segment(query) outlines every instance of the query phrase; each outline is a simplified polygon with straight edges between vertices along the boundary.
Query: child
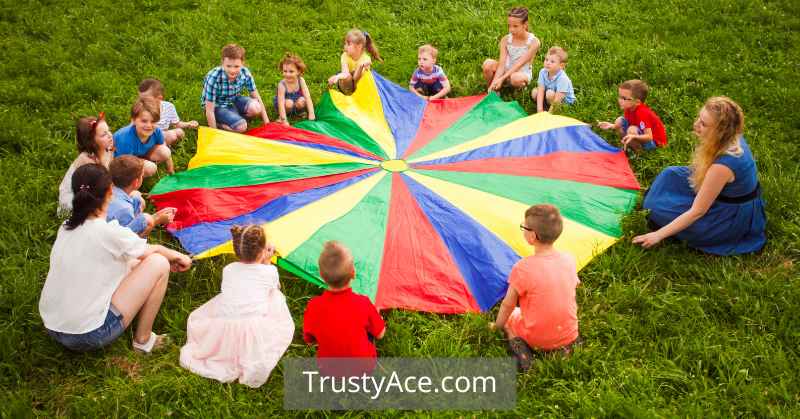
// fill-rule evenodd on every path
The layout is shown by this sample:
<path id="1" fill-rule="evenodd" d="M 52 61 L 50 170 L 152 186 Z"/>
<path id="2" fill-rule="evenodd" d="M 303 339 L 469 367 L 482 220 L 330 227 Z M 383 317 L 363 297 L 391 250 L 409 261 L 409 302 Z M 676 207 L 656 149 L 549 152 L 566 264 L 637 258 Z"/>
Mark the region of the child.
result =
<path id="1" fill-rule="evenodd" d="M 84 117 L 79 119 L 76 124 L 76 137 L 79 154 L 69 167 L 59 186 L 59 205 L 57 211 L 58 217 L 66 217 L 72 211 L 72 201 L 74 196 L 71 186 L 71 178 L 76 169 L 86 164 L 95 163 L 108 168 L 113 155 L 113 140 L 111 132 L 105 120 L 105 116 L 102 112 L 96 117 Z"/>
<path id="2" fill-rule="evenodd" d="M 220 293 L 191 313 L 187 323 L 187 342 L 180 352 L 180 365 L 196 374 L 223 382 L 231 382 L 238 379 L 241 384 L 256 388 L 264 384 L 291 342 L 294 332 L 294 324 L 284 296 L 281 292 L 277 268 L 269 263 L 275 251 L 274 246 L 268 242 L 264 228 L 256 225 L 231 227 L 233 248 L 240 260 L 224 267 Z"/>
<path id="3" fill-rule="evenodd" d="M 558 46 L 554 46 L 549 49 L 546 55 L 543 68 L 540 71 L 538 77 L 538 87 L 531 90 L 531 95 L 537 104 L 537 112 L 549 111 L 554 104 L 562 104 L 560 103 L 573 104 L 576 100 L 572 83 L 564 70 L 566 65 L 568 56 L 565 50 Z"/>
<path id="4" fill-rule="evenodd" d="M 543 204 L 530 207 L 520 227 L 527 242 L 534 246 L 535 253 L 517 262 L 510 273 L 508 291 L 502 303 L 496 321 L 489 327 L 502 329 L 506 331 L 510 347 L 517 357 L 520 368 L 524 370 L 530 368 L 532 353 L 529 346 L 545 351 L 561 349 L 566 354 L 570 353 L 570 348 L 579 338 L 575 289 L 580 283 L 576 273 L 576 262 L 572 256 L 554 249 L 553 244 L 562 232 L 563 222 L 559 212 L 555 206 Z"/>
<path id="5" fill-rule="evenodd" d="M 275 108 L 278 112 L 279 116 L 279 122 L 287 126 L 289 125 L 287 116 L 292 115 L 300 115 L 307 110 L 308 120 L 315 120 L 314 108 L 310 93 L 305 80 L 302 76 L 306 70 L 306 66 L 300 57 L 293 54 L 287 53 L 282 59 L 279 64 L 279 68 L 283 75 L 283 79 L 279 82 L 276 95 L 273 102 Z"/>
<path id="6" fill-rule="evenodd" d="M 501 39 L 499 46 L 500 53 L 499 60 L 488 59 L 482 64 L 483 75 L 489 87 L 488 92 L 499 90 L 505 82 L 516 88 L 523 88 L 532 80 L 532 72 L 531 63 L 541 45 L 536 36 L 528 31 L 528 9 L 524 7 L 515 7 L 508 13 L 508 22 L 509 34 Z"/>
<path id="7" fill-rule="evenodd" d="M 149 96 L 154 98 L 160 102 L 160 119 L 156 125 L 163 131 L 165 142 L 170 147 L 185 136 L 184 129 L 196 129 L 199 125 L 197 121 L 184 122 L 180 120 L 175 107 L 172 103 L 164 100 L 164 89 L 162 83 L 156 79 L 145 79 L 138 85 L 139 96 Z M 170 129 L 173 125 L 176 128 Z"/>
<path id="8" fill-rule="evenodd" d="M 658 147 L 663 147 L 667 145 L 667 139 L 664 125 L 658 115 L 644 103 L 649 91 L 649 86 L 642 80 L 629 80 L 622 83 L 619 87 L 618 103 L 624 114 L 616 119 L 614 124 L 604 121 L 598 123 L 599 128 L 606 130 L 615 129 L 620 133 L 623 150 L 630 146 L 634 151 L 645 150 L 652 150 Z"/>
<path id="9" fill-rule="evenodd" d="M 149 97 L 142 97 L 135 102 L 131 110 L 131 124 L 115 132 L 113 136 L 115 147 L 114 157 L 129 154 L 144 159 L 144 177 L 153 176 L 157 170 L 156 163 L 165 161 L 168 174 L 174 173 L 174 167 L 171 156 L 171 151 L 165 144 L 163 132 L 155 124 L 160 118 L 160 105 L 156 99 Z"/>
<path id="10" fill-rule="evenodd" d="M 165 208 L 152 215 L 143 212 L 144 202 L 139 194 L 134 195 L 142 185 L 144 161 L 131 155 L 124 155 L 114 159 L 109 166 L 113 184 L 113 198 L 109 205 L 107 212 L 107 221 L 117 220 L 120 225 L 128 228 L 142 237 L 146 238 L 154 226 L 165 225 L 172 222 L 176 212 L 176 208 Z"/>
<path id="11" fill-rule="evenodd" d="M 353 257 L 348 249 L 335 240 L 326 242 L 318 260 L 320 275 L 329 287 L 321 296 L 310 299 L 304 314 L 304 340 L 309 344 L 318 344 L 317 357 L 320 362 L 325 358 L 356 358 L 351 365 L 330 365 L 327 369 L 321 364 L 320 369 L 338 376 L 357 376 L 374 369 L 377 354 L 374 339 L 381 339 L 385 333 L 385 324 L 377 310 L 367 297 L 353 293 L 349 283 L 355 276 Z"/>
<path id="12" fill-rule="evenodd" d="M 260 115 L 264 124 L 269 122 L 266 109 L 258 92 L 253 78 L 249 69 L 244 67 L 245 53 L 244 48 L 236 44 L 228 44 L 221 51 L 222 60 L 221 65 L 210 70 L 205 77 L 201 101 L 204 107 L 209 127 L 241 132 L 245 132 L 248 128 L 247 120 Z M 250 97 L 239 96 L 245 88 L 249 93 Z"/>
<path id="13" fill-rule="evenodd" d="M 436 65 L 438 53 L 437 49 L 430 45 L 426 44 L 418 48 L 418 67 L 412 75 L 410 82 L 410 90 L 426 100 L 432 100 L 445 97 L 451 91 L 449 81 L 440 66 Z"/>
<path id="14" fill-rule="evenodd" d="M 340 56 L 341 72 L 331 76 L 328 80 L 329 86 L 337 85 L 338 89 L 344 94 L 349 95 L 355 91 L 357 83 L 360 79 L 365 71 L 369 71 L 372 63 L 370 56 L 379 62 L 383 62 L 376 46 L 369 33 L 354 28 L 347 32 L 344 41 L 344 51 Z"/>

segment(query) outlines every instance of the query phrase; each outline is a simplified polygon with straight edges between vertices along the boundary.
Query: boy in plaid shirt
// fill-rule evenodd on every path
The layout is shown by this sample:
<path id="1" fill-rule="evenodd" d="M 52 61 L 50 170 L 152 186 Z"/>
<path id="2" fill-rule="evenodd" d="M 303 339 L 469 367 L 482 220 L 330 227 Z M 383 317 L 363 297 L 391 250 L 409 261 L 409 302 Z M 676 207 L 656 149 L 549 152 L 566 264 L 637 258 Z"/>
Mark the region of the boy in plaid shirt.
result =
<path id="1" fill-rule="evenodd" d="M 247 130 L 247 120 L 260 115 L 264 123 L 269 122 L 266 109 L 258 92 L 253 78 L 248 68 L 244 67 L 245 49 L 236 44 L 228 44 L 222 50 L 222 65 L 210 70 L 205 77 L 201 101 L 204 107 L 209 127 L 225 129 L 230 131 L 243 132 Z M 249 93 L 249 97 L 239 95 L 245 88 Z"/>

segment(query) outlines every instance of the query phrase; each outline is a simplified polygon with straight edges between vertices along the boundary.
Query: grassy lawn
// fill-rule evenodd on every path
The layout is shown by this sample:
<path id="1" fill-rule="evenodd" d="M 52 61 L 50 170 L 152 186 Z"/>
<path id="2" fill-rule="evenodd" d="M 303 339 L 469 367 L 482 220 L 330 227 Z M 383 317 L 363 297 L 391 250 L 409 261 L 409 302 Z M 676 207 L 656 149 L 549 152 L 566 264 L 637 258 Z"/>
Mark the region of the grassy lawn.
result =
<path id="1" fill-rule="evenodd" d="M 637 211 L 625 220 L 625 238 L 579 273 L 583 283 L 578 292 L 580 327 L 586 342 L 570 359 L 545 359 L 518 379 L 518 409 L 496 415 L 531 416 L 800 416 L 800 285 L 798 281 L 800 250 L 800 118 L 800 3 L 795 0 L 668 0 L 656 2 L 564 0 L 532 9 L 531 30 L 543 41 L 543 48 L 560 44 L 571 54 L 567 70 L 577 89 L 579 103 L 565 113 L 588 122 L 617 117 L 616 84 L 628 78 L 644 78 L 652 87 L 649 103 L 665 120 L 670 142 L 668 148 L 631 160 L 640 182 L 645 189 L 664 166 L 688 163 L 694 143 L 690 125 L 706 97 L 723 94 L 734 98 L 746 112 L 746 135 L 756 157 L 767 206 L 769 244 L 757 255 L 723 258 L 706 256 L 673 242 L 646 252 L 630 244 L 630 237 L 645 230 L 643 213 Z M 247 48 L 247 63 L 269 104 L 280 76 L 276 64 L 285 50 L 299 53 L 309 66 L 306 78 L 317 101 L 329 75 L 336 73 L 343 35 L 354 25 L 370 31 L 387 62 L 374 66 L 384 77 L 405 85 L 416 63 L 416 47 L 429 41 L 440 49 L 439 62 L 450 77 L 455 96 L 481 93 L 480 63 L 497 52 L 497 42 L 506 29 L 505 12 L 515 4 L 495 1 L 391 2 L 300 0 L 289 4 L 193 0 L 116 2 L 43 0 L 33 2 L 0 2 L 0 49 L 0 174 L 0 417 L 49 416 L 192 416 L 196 417 L 306 415 L 282 410 L 283 380 L 280 369 L 257 391 L 235 384 L 224 385 L 186 372 L 177 363 L 189 312 L 218 292 L 225 258 L 202 260 L 186 273 L 173 276 L 156 329 L 170 334 L 179 345 L 150 357 L 137 356 L 131 349 L 129 333 L 102 352 L 78 355 L 65 351 L 45 334 L 38 312 L 38 297 L 48 270 L 48 256 L 60 221 L 55 218 L 58 183 L 75 154 L 74 123 L 79 116 L 105 111 L 113 130 L 126 125 L 138 82 L 145 77 L 159 77 L 183 119 L 205 120 L 199 102 L 203 75 L 218 62 L 222 45 L 235 41 Z M 410 357 L 506 356 L 505 342 L 485 326 L 495 313 L 455 316 L 389 311 L 387 336 L 379 345 L 380 355 Z M 286 356 L 312 356 L 299 335 L 305 303 L 320 289 L 286 275 L 281 279 L 299 331 Z M 182 171 L 195 150 L 195 131 L 176 148 L 176 166 Z M 536 109 L 526 94 L 505 94 L 506 100 L 518 99 L 529 113 Z M 153 241 L 179 246 L 169 235 L 160 231 Z M 480 412 L 447 412 L 451 416 L 472 415 Z M 376 412 L 396 416 L 415 412 Z"/>

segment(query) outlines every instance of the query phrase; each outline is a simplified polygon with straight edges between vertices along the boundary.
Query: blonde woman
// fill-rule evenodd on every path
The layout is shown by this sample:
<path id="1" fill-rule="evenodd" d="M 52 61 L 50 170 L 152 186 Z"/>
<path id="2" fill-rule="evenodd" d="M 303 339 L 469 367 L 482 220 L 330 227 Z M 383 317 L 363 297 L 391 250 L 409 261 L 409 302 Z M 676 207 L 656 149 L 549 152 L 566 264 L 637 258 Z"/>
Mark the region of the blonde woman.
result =
<path id="1" fill-rule="evenodd" d="M 649 225 L 655 230 L 650 233 L 634 237 L 632 242 L 648 248 L 671 236 L 686 241 L 688 245 L 704 252 L 719 255 L 744 254 L 760 250 L 766 242 L 765 229 L 766 221 L 760 187 L 758 182 L 756 165 L 748 145 L 743 136 L 744 118 L 741 108 L 728 97 L 711 97 L 703 106 L 694 124 L 694 132 L 700 140 L 690 167 L 668 167 L 654 181 L 644 201 L 644 208 L 650 210 L 648 217 Z"/>

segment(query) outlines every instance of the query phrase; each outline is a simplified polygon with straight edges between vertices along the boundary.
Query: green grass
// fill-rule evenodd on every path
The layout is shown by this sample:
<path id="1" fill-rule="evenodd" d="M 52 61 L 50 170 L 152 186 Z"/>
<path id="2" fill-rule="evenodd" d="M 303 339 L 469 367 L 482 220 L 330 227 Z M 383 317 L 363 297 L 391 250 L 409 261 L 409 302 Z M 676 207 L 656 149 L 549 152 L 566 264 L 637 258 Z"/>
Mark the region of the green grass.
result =
<path id="1" fill-rule="evenodd" d="M 547 47 L 560 44 L 571 54 L 567 70 L 576 87 L 579 103 L 565 112 L 586 122 L 617 117 L 616 84 L 640 76 L 653 86 L 649 103 L 668 125 L 669 147 L 631 161 L 644 188 L 665 165 L 687 163 L 693 147 L 691 124 L 701 103 L 712 95 L 726 94 L 742 105 L 746 115 L 746 134 L 757 159 L 768 210 L 768 245 L 760 254 L 725 258 L 705 256 L 674 242 L 646 252 L 630 244 L 630 237 L 646 230 L 641 211 L 625 219 L 625 238 L 583 270 L 578 295 L 580 326 L 587 343 L 570 359 L 545 359 L 519 378 L 519 404 L 511 416 L 800 416 L 800 320 L 800 292 L 797 262 L 800 255 L 800 159 L 798 110 L 800 106 L 800 2 L 789 0 L 565 1 L 541 3 L 532 11 L 531 28 Z M 43 0 L 36 2 L 0 2 L 3 59 L 0 63 L 0 358 L 0 414 L 4 417 L 49 416 L 306 416 L 305 412 L 282 412 L 282 371 L 276 370 L 266 385 L 256 391 L 236 384 L 224 385 L 186 372 L 177 365 L 179 345 L 155 356 L 141 357 L 132 353 L 129 334 L 102 352 L 78 355 L 65 351 L 45 335 L 38 313 L 38 297 L 48 269 L 48 256 L 59 222 L 55 217 L 58 182 L 75 154 L 74 121 L 79 116 L 107 112 L 112 130 L 124 125 L 140 79 L 159 77 L 183 119 L 204 120 L 198 100 L 204 73 L 217 63 L 220 47 L 234 40 L 248 49 L 248 63 L 265 98 L 271 98 L 278 80 L 277 62 L 285 50 L 299 53 L 310 67 L 306 76 L 315 99 L 319 100 L 327 77 L 336 72 L 343 34 L 353 25 L 370 30 L 387 61 L 375 68 L 387 78 L 405 85 L 416 62 L 416 47 L 429 41 L 440 49 L 440 62 L 452 81 L 455 96 L 481 93 L 481 60 L 497 54 L 497 41 L 505 29 L 505 13 L 513 4 L 498 1 L 388 2 L 298 0 L 287 6 L 275 3 L 171 1 L 81 2 Z M 504 342 L 485 327 L 494 314 L 453 316 L 393 311 L 385 313 L 389 332 L 378 348 L 384 356 L 504 356 Z M 201 260 L 190 272 L 173 276 L 157 327 L 183 344 L 187 314 L 219 291 L 221 269 L 230 259 Z M 284 275 L 284 288 L 299 330 L 305 303 L 320 289 Z M 184 169 L 195 148 L 195 133 L 177 147 L 176 164 Z M 311 356 L 297 334 L 287 356 Z M 529 113 L 536 107 L 525 94 L 505 94 L 506 100 L 516 96 Z M 168 236 L 160 232 L 153 241 L 179 246 Z M 426 412 L 376 412 L 396 416 Z M 450 416 L 473 416 L 474 412 L 450 412 Z"/>

